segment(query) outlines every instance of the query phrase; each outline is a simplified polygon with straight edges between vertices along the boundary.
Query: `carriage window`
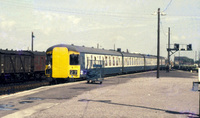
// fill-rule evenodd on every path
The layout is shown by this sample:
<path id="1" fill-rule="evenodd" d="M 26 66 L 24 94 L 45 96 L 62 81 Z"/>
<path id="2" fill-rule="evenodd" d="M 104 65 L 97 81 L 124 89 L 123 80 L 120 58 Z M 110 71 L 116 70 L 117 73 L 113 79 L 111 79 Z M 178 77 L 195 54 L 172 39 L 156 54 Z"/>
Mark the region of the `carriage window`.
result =
<path id="1" fill-rule="evenodd" d="M 113 66 L 115 66 L 115 57 L 113 57 Z"/>
<path id="2" fill-rule="evenodd" d="M 107 56 L 105 56 L 105 66 L 107 66 Z"/>
<path id="3" fill-rule="evenodd" d="M 94 64 L 96 64 L 96 56 L 94 56 Z"/>
<path id="4" fill-rule="evenodd" d="M 79 55 L 77 54 L 71 54 L 70 57 L 70 65 L 78 65 L 79 63 Z"/>
<path id="5" fill-rule="evenodd" d="M 102 63 L 105 67 L 104 57 L 102 57 L 102 62 L 101 65 Z"/>
<path id="6" fill-rule="evenodd" d="M 119 60 L 117 56 L 116 58 L 116 66 L 118 66 L 118 60 Z"/>
<path id="7" fill-rule="evenodd" d="M 133 62 L 133 56 L 132 59 L 132 65 L 134 65 Z"/>
<path id="8" fill-rule="evenodd" d="M 109 66 L 111 66 L 111 57 L 109 57 Z"/>

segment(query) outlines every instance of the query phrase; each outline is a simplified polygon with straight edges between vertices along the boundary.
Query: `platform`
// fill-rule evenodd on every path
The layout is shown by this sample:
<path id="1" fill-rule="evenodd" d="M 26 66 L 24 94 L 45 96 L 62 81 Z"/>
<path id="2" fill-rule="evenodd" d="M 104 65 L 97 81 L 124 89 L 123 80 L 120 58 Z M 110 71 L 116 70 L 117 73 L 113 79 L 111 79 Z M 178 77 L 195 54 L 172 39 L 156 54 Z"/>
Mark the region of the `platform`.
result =
<path id="1" fill-rule="evenodd" d="M 71 98 L 67 99 L 53 100 L 44 98 L 43 102 L 41 101 L 33 106 L 29 105 L 29 107 L 13 111 L 13 112 L 6 115 L 2 118 L 18 117 L 37 118 L 104 118 L 183 118 L 190 117 L 197 118 L 199 114 L 199 93 L 192 91 L 192 82 L 198 80 L 198 74 L 184 71 L 172 71 L 168 73 L 165 71 L 161 71 L 159 80 L 156 77 L 156 71 L 150 71 L 152 72 L 138 73 L 109 77 L 107 77 L 102 85 L 96 84 L 86 84 L 86 81 L 82 82 L 78 82 L 73 85 L 70 85 L 72 89 L 76 84 L 76 89 L 72 90 L 78 90 L 77 85 L 85 89 L 85 91 Z M 93 89 L 87 89 L 87 86 L 93 86 Z M 36 94 L 32 96 L 38 96 L 42 97 L 42 95 Z M 66 95 L 71 94 L 64 91 Z M 45 93 L 45 91 L 38 91 L 38 93 L 42 92 Z M 19 108 L 16 105 L 15 108 Z M 0 111 L 0 115 L 1 113 L 4 111 Z"/>

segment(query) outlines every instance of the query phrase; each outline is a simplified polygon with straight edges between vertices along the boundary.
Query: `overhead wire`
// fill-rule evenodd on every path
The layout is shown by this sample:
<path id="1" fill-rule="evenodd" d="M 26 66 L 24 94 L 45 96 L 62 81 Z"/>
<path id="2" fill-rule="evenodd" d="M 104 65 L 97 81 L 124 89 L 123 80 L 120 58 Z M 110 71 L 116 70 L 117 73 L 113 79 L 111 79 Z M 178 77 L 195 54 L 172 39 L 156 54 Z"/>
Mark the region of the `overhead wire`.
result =
<path id="1" fill-rule="evenodd" d="M 149 20 L 154 20 L 154 18 L 150 17 L 147 16 L 149 15 L 142 15 L 144 16 L 133 14 L 135 13 L 119 12 L 103 11 L 92 11 L 78 10 L 74 9 L 76 10 L 61 8 L 56 8 L 58 7 L 54 8 L 53 7 L 49 8 L 49 7 L 38 6 L 32 3 L 24 2 L 8 1 L 1 1 L 1 4 L 2 2 L 4 6 L 6 5 L 10 7 L 10 6 L 19 7 L 23 8 L 36 10 L 41 11 L 61 13 L 65 13 L 81 15 L 96 16 L 107 16 L 117 18 L 125 19 L 129 19 L 144 20 L 142 21 Z"/>
<path id="2" fill-rule="evenodd" d="M 171 4 L 172 2 L 172 0 L 170 0 L 170 1 L 167 5 L 165 9 L 162 11 L 165 12 Z M 167 36 L 164 31 L 162 22 L 160 22 L 162 31 L 165 37 L 166 36 L 167 38 Z"/>
<path id="3" fill-rule="evenodd" d="M 172 0 L 170 0 L 170 1 L 166 7 L 163 11 L 163 12 L 166 11 L 171 4 L 172 2 Z"/>

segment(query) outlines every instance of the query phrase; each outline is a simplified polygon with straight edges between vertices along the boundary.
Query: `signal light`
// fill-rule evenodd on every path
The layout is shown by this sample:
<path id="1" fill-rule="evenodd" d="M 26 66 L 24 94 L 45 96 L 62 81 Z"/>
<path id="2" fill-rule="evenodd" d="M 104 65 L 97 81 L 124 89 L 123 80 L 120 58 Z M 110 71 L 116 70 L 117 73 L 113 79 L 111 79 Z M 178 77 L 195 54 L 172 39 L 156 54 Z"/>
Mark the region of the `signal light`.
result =
<path id="1" fill-rule="evenodd" d="M 192 44 L 188 44 L 190 45 L 187 45 L 187 50 L 192 50 Z"/>
<path id="2" fill-rule="evenodd" d="M 174 48 L 175 50 L 179 50 L 179 44 L 174 44 Z"/>

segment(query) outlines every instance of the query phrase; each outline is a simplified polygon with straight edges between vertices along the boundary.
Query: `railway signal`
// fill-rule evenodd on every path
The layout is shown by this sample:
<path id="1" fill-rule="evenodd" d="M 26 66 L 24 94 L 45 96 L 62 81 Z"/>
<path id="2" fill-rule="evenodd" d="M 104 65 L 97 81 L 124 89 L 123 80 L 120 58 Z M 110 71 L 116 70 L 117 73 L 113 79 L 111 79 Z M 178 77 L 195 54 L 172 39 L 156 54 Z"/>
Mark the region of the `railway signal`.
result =
<path id="1" fill-rule="evenodd" d="M 168 49 L 167 47 L 168 55 L 168 66 L 167 64 L 168 68 L 167 69 L 169 70 L 167 70 L 169 73 L 170 60 L 170 56 L 177 52 L 178 51 L 192 51 L 192 44 L 187 44 L 189 45 L 184 44 L 176 44 L 178 43 L 173 44 L 174 46 L 174 48 L 170 48 L 170 38 L 168 38 Z M 187 48 L 181 48 L 180 49 L 180 45 L 183 47 L 187 46 L 185 47 Z M 171 55 L 170 53 L 171 51 Z"/>
<path id="2" fill-rule="evenodd" d="M 175 50 L 179 50 L 179 44 L 174 44 L 174 48 Z"/>
<path id="3" fill-rule="evenodd" d="M 178 51 L 191 51 L 192 49 L 192 44 L 186 45 L 187 44 L 176 44 L 178 43 L 173 44 L 174 46 L 174 48 L 170 48 L 170 26 L 168 29 L 168 49 L 167 47 L 168 55 L 168 61 L 167 68 L 167 72 L 169 72 L 170 60 L 170 56 L 177 52 Z M 181 48 L 180 50 L 180 45 L 182 46 L 186 46 L 186 50 L 185 48 Z M 171 51 L 171 55 L 170 53 Z"/>
<path id="4" fill-rule="evenodd" d="M 188 44 L 190 45 L 187 45 L 187 49 L 188 51 L 192 50 L 192 44 Z"/>

